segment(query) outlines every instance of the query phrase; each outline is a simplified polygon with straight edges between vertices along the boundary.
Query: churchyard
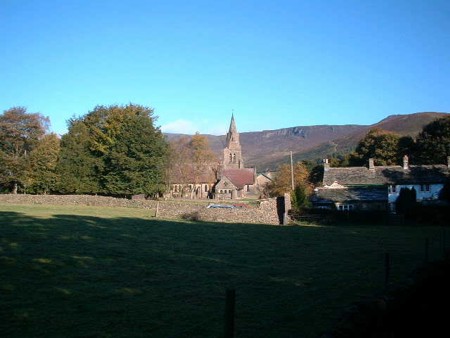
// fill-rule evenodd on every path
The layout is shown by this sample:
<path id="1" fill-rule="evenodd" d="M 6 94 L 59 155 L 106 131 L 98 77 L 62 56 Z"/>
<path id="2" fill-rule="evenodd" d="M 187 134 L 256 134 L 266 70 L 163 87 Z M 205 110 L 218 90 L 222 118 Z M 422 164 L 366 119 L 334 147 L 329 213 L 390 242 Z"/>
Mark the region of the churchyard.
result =
<path id="1" fill-rule="evenodd" d="M 8 337 L 217 337 L 224 335 L 225 290 L 232 289 L 236 291 L 235 337 L 316 337 L 333 326 L 341 314 L 355 302 L 385 293 L 386 287 L 393 288 L 409 283 L 412 271 L 425 262 L 441 258 L 448 244 L 443 227 L 381 226 L 276 226 L 272 225 L 193 222 L 155 218 L 153 210 L 138 208 L 36 204 L 20 205 L 1 203 L 0 208 L 0 323 L 1 336 Z M 391 259 L 389 278 L 386 286 L 385 263 L 386 252 Z"/>

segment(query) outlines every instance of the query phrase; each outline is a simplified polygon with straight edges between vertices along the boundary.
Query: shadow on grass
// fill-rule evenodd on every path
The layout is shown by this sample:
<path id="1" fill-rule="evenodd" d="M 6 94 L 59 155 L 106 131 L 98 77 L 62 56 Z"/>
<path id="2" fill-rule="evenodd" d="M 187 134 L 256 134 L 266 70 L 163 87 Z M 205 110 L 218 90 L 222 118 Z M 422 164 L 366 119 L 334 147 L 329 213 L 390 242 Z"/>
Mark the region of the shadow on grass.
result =
<path id="1" fill-rule="evenodd" d="M 46 219 L 13 212 L 0 212 L 0 267 L 3 276 L 0 283 L 0 330 L 5 336 L 62 337 L 97 336 L 101 337 L 120 336 L 194 337 L 217 336 L 222 335 L 225 288 L 237 289 L 237 335 L 241 337 L 284 337 L 291 336 L 314 337 L 330 325 L 340 309 L 363 295 L 375 292 L 383 286 L 382 261 L 384 250 L 391 249 L 397 262 L 409 263 L 394 271 L 404 277 L 421 258 L 423 231 L 417 228 L 357 227 L 279 227 L 258 225 L 178 222 L 129 217 L 111 218 L 60 214 Z M 434 228 L 426 228 L 427 232 L 432 236 Z"/>

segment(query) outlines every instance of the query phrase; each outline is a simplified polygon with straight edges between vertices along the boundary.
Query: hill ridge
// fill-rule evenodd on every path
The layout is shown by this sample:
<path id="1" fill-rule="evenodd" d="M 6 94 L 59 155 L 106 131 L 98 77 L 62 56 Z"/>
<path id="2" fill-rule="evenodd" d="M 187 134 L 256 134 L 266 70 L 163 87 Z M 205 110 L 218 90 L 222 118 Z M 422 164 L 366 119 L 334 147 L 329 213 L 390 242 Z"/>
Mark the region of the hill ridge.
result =
<path id="1" fill-rule="evenodd" d="M 271 130 L 240 132 L 240 139 L 246 166 L 255 166 L 260 170 L 273 170 L 281 163 L 288 161 L 291 150 L 296 161 L 301 160 L 318 160 L 336 153 L 343 153 L 353 150 L 359 141 L 371 128 L 378 128 L 404 135 L 416 136 L 425 125 L 440 117 L 449 116 L 447 112 L 419 112 L 410 114 L 393 114 L 371 125 L 348 124 L 340 125 L 330 125 L 326 124 L 306 126 L 296 126 Z M 225 135 L 217 135 L 201 134 L 207 137 L 214 152 L 221 158 L 225 140 Z M 169 141 L 181 137 L 192 136 L 185 134 L 164 133 Z"/>

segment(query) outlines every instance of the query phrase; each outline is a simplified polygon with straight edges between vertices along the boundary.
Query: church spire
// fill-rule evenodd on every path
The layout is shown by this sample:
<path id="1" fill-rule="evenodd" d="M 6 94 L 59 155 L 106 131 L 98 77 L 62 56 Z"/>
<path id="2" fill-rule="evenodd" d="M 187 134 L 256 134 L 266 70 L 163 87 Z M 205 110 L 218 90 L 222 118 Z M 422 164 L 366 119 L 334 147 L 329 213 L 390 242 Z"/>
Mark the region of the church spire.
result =
<path id="1" fill-rule="evenodd" d="M 230 144 L 235 142 L 239 143 L 239 135 L 236 127 L 235 118 L 234 120 L 234 115 L 232 112 L 232 115 L 229 130 L 227 134 L 227 147 L 230 147 Z"/>
<path id="2" fill-rule="evenodd" d="M 230 125 L 229 132 L 232 132 L 237 133 L 237 130 L 235 121 L 234 117 L 234 113 L 232 113 L 232 115 Z"/>
<path id="3" fill-rule="evenodd" d="M 234 114 L 232 114 L 229 130 L 227 134 L 226 142 L 226 146 L 224 150 L 224 158 L 223 163 L 225 167 L 232 168 L 242 168 L 244 167 L 240 143 L 239 138 L 239 134 L 237 130 L 236 123 L 234 118 Z"/>

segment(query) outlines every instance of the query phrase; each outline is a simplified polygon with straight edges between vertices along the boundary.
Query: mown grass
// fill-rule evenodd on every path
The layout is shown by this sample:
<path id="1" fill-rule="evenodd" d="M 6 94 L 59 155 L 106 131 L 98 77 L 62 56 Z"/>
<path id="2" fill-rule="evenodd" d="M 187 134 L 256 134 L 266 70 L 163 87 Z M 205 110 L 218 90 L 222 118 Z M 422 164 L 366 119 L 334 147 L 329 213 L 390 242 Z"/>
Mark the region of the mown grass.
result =
<path id="1" fill-rule="evenodd" d="M 353 302 L 382 292 L 384 287 L 384 253 L 390 252 L 392 259 L 392 284 L 404 283 L 413 269 L 423 262 L 425 255 L 425 238 L 429 238 L 430 259 L 440 258 L 442 254 L 442 227 L 401 227 L 377 226 L 280 227 L 260 225 L 171 222 L 154 219 L 152 210 L 86 207 L 56 207 L 41 205 L 20 206 L 0 205 L 0 336 L 5 337 L 220 337 L 223 332 L 225 289 L 236 288 L 236 337 L 316 337 L 331 326 L 342 312 Z"/>

